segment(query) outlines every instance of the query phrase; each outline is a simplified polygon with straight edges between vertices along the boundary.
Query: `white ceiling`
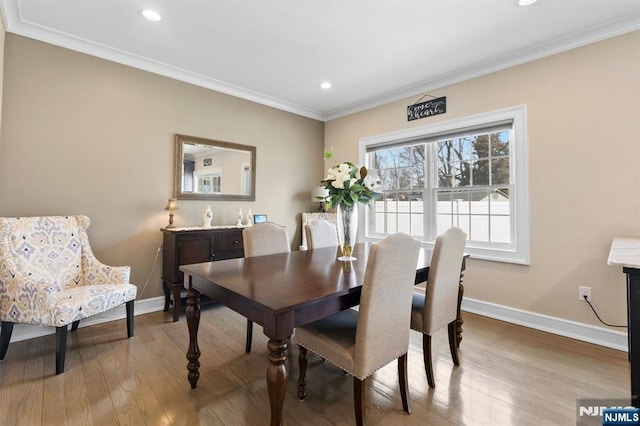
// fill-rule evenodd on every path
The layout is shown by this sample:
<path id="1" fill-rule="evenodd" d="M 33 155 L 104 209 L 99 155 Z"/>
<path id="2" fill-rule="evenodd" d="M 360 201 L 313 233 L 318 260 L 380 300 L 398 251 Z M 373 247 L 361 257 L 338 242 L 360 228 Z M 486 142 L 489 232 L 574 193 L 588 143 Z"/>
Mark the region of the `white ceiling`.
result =
<path id="1" fill-rule="evenodd" d="M 7 31 L 115 61 L 319 120 L 328 120 L 406 97 L 416 96 L 416 100 L 424 93 L 447 85 L 627 32 L 640 29 L 640 0 L 544 0 L 527 7 L 519 7 L 514 0 L 63 0 L 2 0 L 2 11 Z M 144 8 L 154 8 L 164 17 L 156 23 L 143 19 L 139 12 Z M 320 89 L 319 84 L 326 80 L 334 84 L 330 90 Z"/>

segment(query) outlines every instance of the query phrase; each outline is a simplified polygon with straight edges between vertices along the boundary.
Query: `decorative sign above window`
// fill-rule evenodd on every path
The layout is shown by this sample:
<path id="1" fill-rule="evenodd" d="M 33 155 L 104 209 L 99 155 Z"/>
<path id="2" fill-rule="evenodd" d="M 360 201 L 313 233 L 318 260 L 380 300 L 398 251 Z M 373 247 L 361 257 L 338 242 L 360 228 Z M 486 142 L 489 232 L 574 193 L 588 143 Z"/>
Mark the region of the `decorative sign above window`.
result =
<path id="1" fill-rule="evenodd" d="M 446 97 L 441 97 L 430 100 L 424 102 L 416 103 L 407 107 L 407 117 L 408 121 L 410 121 L 427 117 L 441 114 L 446 113 Z"/>

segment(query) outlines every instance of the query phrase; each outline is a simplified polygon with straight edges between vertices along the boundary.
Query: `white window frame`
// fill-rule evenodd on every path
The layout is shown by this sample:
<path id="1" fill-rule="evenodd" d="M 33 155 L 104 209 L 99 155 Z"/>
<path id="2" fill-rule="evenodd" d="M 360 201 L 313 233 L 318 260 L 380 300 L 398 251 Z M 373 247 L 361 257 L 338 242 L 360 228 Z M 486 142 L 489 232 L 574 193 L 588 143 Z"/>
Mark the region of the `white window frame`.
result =
<path id="1" fill-rule="evenodd" d="M 439 134 L 446 134 L 466 129 L 481 128 L 496 122 L 512 121 L 513 125 L 512 138 L 509 145 L 509 157 L 510 165 L 513 169 L 511 180 L 515 190 L 510 197 L 512 217 L 512 242 L 508 245 L 496 245 L 468 242 L 465 250 L 472 258 L 528 265 L 530 264 L 530 229 L 528 183 L 528 169 L 527 110 L 526 105 L 517 106 L 441 122 L 359 139 L 359 164 L 366 164 L 366 155 L 369 148 L 406 144 L 422 139 L 435 137 Z M 371 222 L 368 207 L 360 210 L 360 223 L 365 224 L 365 241 L 379 241 L 383 236 L 370 234 Z M 425 247 L 432 247 L 435 241 L 434 230 L 425 226 L 425 232 L 432 236 L 422 242 Z"/>

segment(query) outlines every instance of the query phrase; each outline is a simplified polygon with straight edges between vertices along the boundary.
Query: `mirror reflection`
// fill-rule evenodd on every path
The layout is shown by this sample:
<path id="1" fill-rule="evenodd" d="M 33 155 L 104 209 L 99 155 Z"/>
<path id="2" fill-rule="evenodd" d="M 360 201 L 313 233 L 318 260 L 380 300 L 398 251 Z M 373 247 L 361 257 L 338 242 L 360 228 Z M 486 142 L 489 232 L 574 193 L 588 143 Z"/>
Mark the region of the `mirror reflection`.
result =
<path id="1" fill-rule="evenodd" d="M 176 156 L 174 191 L 177 199 L 235 200 L 244 200 L 251 201 L 255 200 L 255 160 L 256 148 L 251 146 L 182 135 L 177 134 L 175 142 Z"/>

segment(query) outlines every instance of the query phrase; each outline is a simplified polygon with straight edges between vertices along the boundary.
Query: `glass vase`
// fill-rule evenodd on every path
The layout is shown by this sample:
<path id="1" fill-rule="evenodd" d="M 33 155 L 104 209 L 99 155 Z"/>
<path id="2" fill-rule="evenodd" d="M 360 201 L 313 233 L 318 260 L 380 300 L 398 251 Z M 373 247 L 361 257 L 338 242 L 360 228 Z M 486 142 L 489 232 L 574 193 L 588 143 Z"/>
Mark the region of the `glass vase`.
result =
<path id="1" fill-rule="evenodd" d="M 357 260 L 352 255 L 353 246 L 355 245 L 357 232 L 358 220 L 358 212 L 357 203 L 354 203 L 352 206 L 338 205 L 337 210 L 338 241 L 340 246 L 342 255 L 338 259 L 342 261 L 346 261 Z"/>

